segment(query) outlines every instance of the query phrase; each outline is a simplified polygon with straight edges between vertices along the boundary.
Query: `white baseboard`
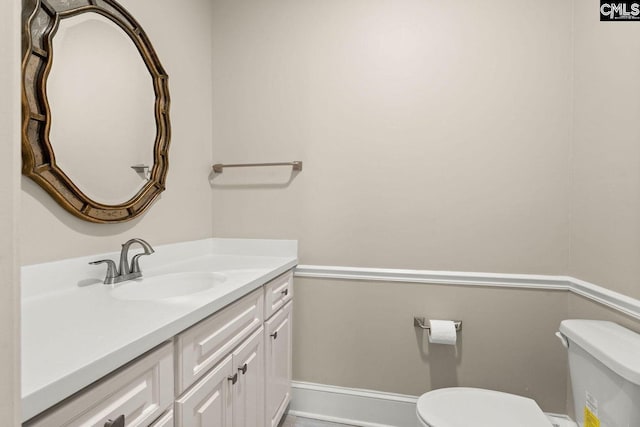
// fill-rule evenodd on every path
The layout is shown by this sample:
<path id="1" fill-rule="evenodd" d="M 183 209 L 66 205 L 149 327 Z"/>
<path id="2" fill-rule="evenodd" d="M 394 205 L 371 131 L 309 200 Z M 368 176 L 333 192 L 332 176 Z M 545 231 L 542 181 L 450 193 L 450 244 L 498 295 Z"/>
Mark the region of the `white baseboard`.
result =
<path id="1" fill-rule="evenodd" d="M 297 416 L 356 426 L 369 427 L 417 427 L 416 408 L 417 397 L 397 394 L 301 382 L 292 382 L 292 399 L 289 409 L 289 414 Z"/>
<path id="2" fill-rule="evenodd" d="M 359 389 L 348 388 L 311 383 L 293 381 L 292 386 L 292 398 L 288 413 L 291 415 L 336 423 L 365 427 L 415 427 L 419 425 L 416 413 L 416 403 L 419 397 Z M 568 416 L 560 414 L 547 414 L 554 426 L 563 427 L 578 427 Z"/>

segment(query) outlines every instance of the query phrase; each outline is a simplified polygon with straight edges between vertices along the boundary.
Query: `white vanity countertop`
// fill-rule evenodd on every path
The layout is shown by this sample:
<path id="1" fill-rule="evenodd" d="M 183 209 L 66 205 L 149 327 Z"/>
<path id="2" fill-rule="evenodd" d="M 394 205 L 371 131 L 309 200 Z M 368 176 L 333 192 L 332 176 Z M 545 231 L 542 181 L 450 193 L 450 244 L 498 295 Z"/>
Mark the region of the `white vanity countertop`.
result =
<path id="1" fill-rule="evenodd" d="M 27 420 L 104 376 L 293 267 L 297 264 L 297 243 L 293 241 L 236 239 L 207 239 L 198 241 L 154 247 L 156 253 L 140 258 L 140 264 L 145 278 L 171 273 L 192 272 L 214 272 L 223 274 L 227 280 L 211 288 L 191 295 L 158 300 L 123 300 L 113 297 L 112 292 L 123 284 L 102 285 L 107 266 L 89 266 L 88 262 L 106 258 L 118 261 L 119 253 L 104 254 L 22 267 L 22 420 Z M 141 251 L 139 245 L 132 245 L 129 257 Z"/>

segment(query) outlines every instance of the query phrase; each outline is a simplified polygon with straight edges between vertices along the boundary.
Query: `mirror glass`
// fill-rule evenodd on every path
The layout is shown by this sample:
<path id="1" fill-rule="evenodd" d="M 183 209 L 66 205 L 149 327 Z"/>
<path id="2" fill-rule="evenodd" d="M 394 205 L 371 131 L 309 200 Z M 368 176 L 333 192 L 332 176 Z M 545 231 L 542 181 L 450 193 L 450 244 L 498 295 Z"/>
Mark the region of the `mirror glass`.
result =
<path id="1" fill-rule="evenodd" d="M 130 199 L 142 189 L 153 166 L 156 127 L 154 111 L 155 97 L 152 77 L 136 46 L 127 33 L 110 20 L 99 14 L 88 12 L 61 20 L 52 44 L 53 61 L 46 85 L 46 90 L 51 112 L 50 141 L 59 167 L 87 196 L 99 203 L 116 204 Z M 138 172 L 130 167 L 136 165 L 146 165 L 149 169 Z"/>

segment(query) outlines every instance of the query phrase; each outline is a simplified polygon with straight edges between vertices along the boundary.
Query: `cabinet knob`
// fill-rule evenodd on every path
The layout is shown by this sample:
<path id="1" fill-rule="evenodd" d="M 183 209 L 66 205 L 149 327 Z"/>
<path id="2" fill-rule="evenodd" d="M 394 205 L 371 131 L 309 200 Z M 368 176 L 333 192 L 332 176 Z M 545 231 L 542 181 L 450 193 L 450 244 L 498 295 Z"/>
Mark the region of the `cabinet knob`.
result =
<path id="1" fill-rule="evenodd" d="M 238 368 L 239 371 L 244 375 L 246 374 L 248 367 L 246 362 L 242 367 Z"/>
<path id="2" fill-rule="evenodd" d="M 274 340 L 277 339 L 278 333 L 276 330 L 274 333 L 270 334 L 270 335 Z"/>
<path id="3" fill-rule="evenodd" d="M 118 417 L 114 420 L 109 419 L 104 425 L 104 427 L 125 427 L 125 415 L 123 414 Z"/>
<path id="4" fill-rule="evenodd" d="M 237 373 L 233 373 L 235 374 L 231 376 L 228 376 L 228 380 L 232 382 L 232 386 L 233 385 L 237 382 L 238 378 L 238 374 Z"/>
<path id="5" fill-rule="evenodd" d="M 288 289 L 289 288 L 285 289 L 282 291 L 281 292 L 282 295 L 287 296 L 289 291 Z"/>

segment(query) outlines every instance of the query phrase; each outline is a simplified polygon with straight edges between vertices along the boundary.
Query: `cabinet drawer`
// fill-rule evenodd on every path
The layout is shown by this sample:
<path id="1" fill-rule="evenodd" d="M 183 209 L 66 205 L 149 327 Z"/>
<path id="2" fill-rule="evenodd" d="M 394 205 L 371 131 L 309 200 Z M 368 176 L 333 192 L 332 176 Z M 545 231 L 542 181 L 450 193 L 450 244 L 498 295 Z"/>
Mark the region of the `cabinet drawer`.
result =
<path id="1" fill-rule="evenodd" d="M 110 420 L 114 420 L 124 414 L 126 427 L 146 427 L 172 405 L 174 386 L 173 375 L 173 346 L 169 342 L 154 351 L 68 399 L 25 425 L 29 427 L 74 426 L 91 427 L 102 427 Z"/>
<path id="2" fill-rule="evenodd" d="M 289 271 L 269 282 L 265 286 L 265 319 L 269 318 L 277 311 L 285 305 L 293 296 L 293 271 Z"/>
<path id="3" fill-rule="evenodd" d="M 176 380 L 177 394 L 180 394 L 219 362 L 237 346 L 241 341 L 247 337 L 262 324 L 264 306 L 263 289 L 260 288 L 220 311 L 179 335 L 176 340 L 177 366 L 176 372 L 177 376 Z"/>

